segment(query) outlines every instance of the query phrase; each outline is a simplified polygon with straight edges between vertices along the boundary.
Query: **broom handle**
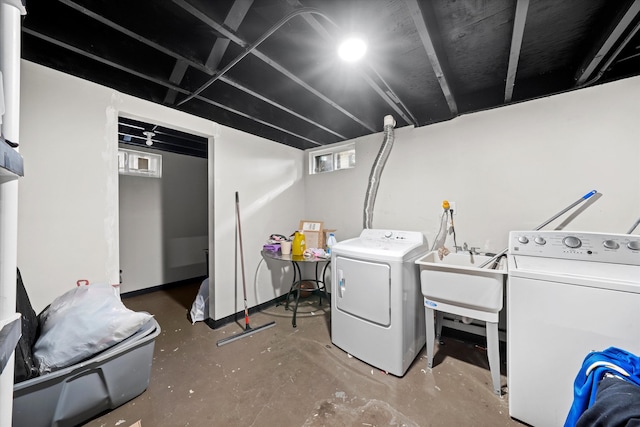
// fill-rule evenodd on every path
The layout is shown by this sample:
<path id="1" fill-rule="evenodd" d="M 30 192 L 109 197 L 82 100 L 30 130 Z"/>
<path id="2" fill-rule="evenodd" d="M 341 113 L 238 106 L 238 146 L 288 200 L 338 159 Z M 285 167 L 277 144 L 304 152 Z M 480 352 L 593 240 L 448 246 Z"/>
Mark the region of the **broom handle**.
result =
<path id="1" fill-rule="evenodd" d="M 565 213 L 572 209 L 576 206 L 585 201 L 597 193 L 596 189 L 592 191 L 588 193 L 547 220 L 534 229 L 536 231 L 541 229 Z M 489 264 L 493 262 L 497 262 L 497 260 L 508 252 L 508 248 L 505 249 L 482 264 L 477 268 L 483 268 Z"/>
<path id="2" fill-rule="evenodd" d="M 242 281 L 244 302 L 245 322 L 245 328 L 248 329 L 250 328 L 249 323 L 248 309 L 247 302 L 247 296 L 245 274 L 244 264 L 243 245 L 241 226 L 240 214 L 239 199 L 239 194 L 236 190 L 235 196 L 236 202 L 236 209 L 237 227 L 239 242 L 240 255 L 241 265 Z"/>

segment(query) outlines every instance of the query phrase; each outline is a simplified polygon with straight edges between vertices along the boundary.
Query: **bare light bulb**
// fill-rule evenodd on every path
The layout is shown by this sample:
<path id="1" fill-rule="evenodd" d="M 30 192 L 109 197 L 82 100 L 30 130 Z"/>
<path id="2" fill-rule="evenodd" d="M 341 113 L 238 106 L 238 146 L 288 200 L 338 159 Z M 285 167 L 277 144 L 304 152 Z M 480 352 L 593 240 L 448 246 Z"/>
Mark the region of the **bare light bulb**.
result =
<path id="1" fill-rule="evenodd" d="M 347 62 L 355 62 L 361 59 L 365 55 L 367 48 L 367 46 L 364 40 L 358 37 L 349 37 L 340 44 L 338 48 L 338 54 L 340 58 Z"/>
<path id="2" fill-rule="evenodd" d="M 156 135 L 154 132 L 150 131 L 144 131 L 143 133 L 146 137 L 146 145 L 148 146 L 152 146 L 153 144 L 152 137 Z"/>

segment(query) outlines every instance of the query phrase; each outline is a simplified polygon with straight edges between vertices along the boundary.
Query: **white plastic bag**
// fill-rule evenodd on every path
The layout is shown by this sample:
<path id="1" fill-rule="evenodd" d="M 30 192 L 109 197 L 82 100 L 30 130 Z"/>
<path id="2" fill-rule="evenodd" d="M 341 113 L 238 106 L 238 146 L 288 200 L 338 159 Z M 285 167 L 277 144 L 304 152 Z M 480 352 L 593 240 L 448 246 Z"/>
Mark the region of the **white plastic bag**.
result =
<path id="1" fill-rule="evenodd" d="M 202 283 L 197 294 L 196 298 L 193 303 L 190 313 L 192 324 L 194 324 L 198 321 L 203 321 L 209 317 L 209 278 L 206 278 Z"/>
<path id="2" fill-rule="evenodd" d="M 152 317 L 149 313 L 132 311 L 124 306 L 115 288 L 110 285 L 94 283 L 77 287 L 56 298 L 40 317 L 41 334 L 34 346 L 34 356 L 39 363 L 39 369 L 41 374 L 72 365 L 116 344 L 134 333 Z"/>

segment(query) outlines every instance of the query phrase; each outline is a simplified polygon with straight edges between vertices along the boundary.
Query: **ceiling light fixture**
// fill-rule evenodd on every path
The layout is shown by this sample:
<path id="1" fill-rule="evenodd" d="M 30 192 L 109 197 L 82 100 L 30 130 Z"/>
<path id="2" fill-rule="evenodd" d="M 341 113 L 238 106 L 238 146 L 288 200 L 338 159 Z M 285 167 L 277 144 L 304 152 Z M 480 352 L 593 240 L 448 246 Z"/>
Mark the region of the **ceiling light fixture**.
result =
<path id="1" fill-rule="evenodd" d="M 355 62 L 361 59 L 365 54 L 367 50 L 367 45 L 363 39 L 357 36 L 353 36 L 344 40 L 338 47 L 338 54 L 340 58 L 347 62 Z"/>
<path id="2" fill-rule="evenodd" d="M 153 138 L 156 134 L 154 132 L 150 131 L 144 131 L 143 133 L 146 137 L 146 144 L 147 146 L 151 146 L 153 145 L 152 136 Z"/>

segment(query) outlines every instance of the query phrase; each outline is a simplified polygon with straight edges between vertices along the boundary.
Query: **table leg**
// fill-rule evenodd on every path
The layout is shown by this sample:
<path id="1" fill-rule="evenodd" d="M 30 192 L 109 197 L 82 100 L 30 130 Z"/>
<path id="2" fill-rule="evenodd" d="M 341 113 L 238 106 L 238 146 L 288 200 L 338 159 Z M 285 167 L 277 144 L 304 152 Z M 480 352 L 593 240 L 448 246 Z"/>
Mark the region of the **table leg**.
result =
<path id="1" fill-rule="evenodd" d="M 294 261 L 292 261 L 293 271 L 294 275 L 293 279 L 292 284 L 286 298 L 285 306 L 285 310 L 289 308 L 289 301 L 292 291 L 293 293 L 296 289 L 296 284 L 298 284 L 298 293 L 299 291 L 300 284 L 302 279 L 301 272 L 299 265 Z"/>
<path id="2" fill-rule="evenodd" d="M 295 306 L 293 312 L 292 322 L 292 326 L 295 328 L 297 327 L 296 320 L 297 311 L 301 292 L 301 288 L 302 280 L 298 282 L 296 295 L 295 298 Z"/>
<path id="3" fill-rule="evenodd" d="M 294 278 L 290 289 L 287 295 L 285 309 L 289 309 L 289 300 L 292 292 L 295 292 L 295 304 L 293 309 L 292 324 L 293 328 L 297 327 L 296 319 L 300 296 L 302 290 L 301 286 L 304 281 L 315 282 L 315 288 L 307 291 L 314 293 L 319 291 L 319 305 L 322 306 L 322 294 L 323 292 L 328 302 L 330 300 L 326 289 L 325 280 L 326 271 L 330 263 L 331 262 L 327 262 L 322 271 L 322 277 L 319 276 L 318 268 L 318 264 L 316 261 L 315 270 L 315 280 L 308 279 L 303 281 L 300 267 L 298 263 L 292 260 L 292 262 L 294 269 Z"/>

